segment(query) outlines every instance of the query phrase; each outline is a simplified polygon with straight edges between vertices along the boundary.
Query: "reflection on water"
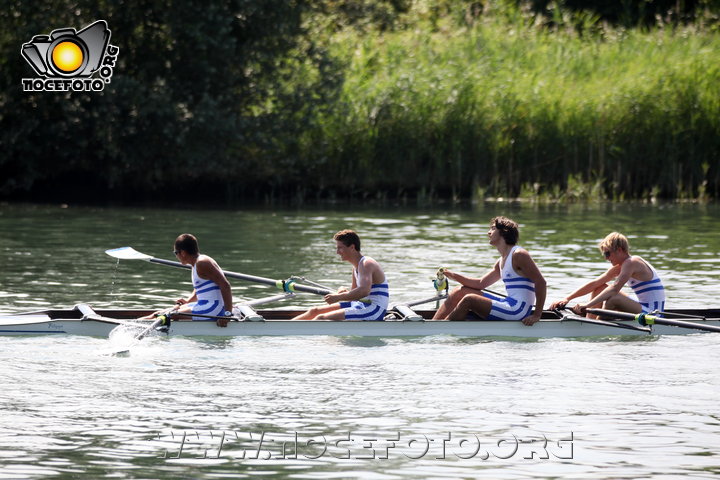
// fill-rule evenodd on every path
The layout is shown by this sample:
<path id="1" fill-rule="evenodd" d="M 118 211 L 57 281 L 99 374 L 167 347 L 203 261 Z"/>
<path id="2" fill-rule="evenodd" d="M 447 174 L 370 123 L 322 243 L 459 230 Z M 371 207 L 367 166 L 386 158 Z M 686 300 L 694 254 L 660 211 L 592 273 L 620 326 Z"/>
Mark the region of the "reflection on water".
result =
<path id="1" fill-rule="evenodd" d="M 717 336 L 711 334 L 633 339 L 506 341 L 445 336 L 383 339 L 316 337 L 200 339 L 148 337 L 124 357 L 107 356 L 108 339 L 64 336 L 16 338 L 0 337 L 0 411 L 0 478 L 44 478 L 48 477 L 207 478 L 249 476 L 284 478 L 662 478 L 720 474 L 716 445 L 720 430 Z M 521 244 L 531 252 L 548 280 L 551 300 L 577 287 L 580 277 L 597 274 L 607 267 L 595 245 L 610 229 L 628 233 L 635 252 L 646 257 L 662 272 L 674 306 L 717 306 L 720 211 L 716 206 L 671 205 L 660 207 L 622 205 L 529 207 L 488 206 L 475 210 L 301 210 L 195 211 L 0 206 L 0 302 L 5 312 L 86 302 L 96 306 L 159 307 L 189 290 L 189 272 L 142 262 L 116 262 L 102 252 L 124 244 L 161 258 L 172 258 L 171 243 L 179 232 L 197 233 L 203 250 L 228 269 L 273 278 L 300 275 L 335 286 L 348 284 L 351 269 L 336 258 L 331 238 L 339 228 L 354 227 L 363 237 L 363 250 L 384 264 L 396 300 L 432 295 L 431 278 L 438 266 L 451 266 L 471 274 L 490 268 L 498 254 L 486 244 L 487 220 L 497 214 L 509 215 L 522 223 Z M 235 296 L 253 298 L 268 293 L 264 287 L 233 281 Z M 298 459 L 281 453 L 298 442 Z M 299 296 L 297 304 L 312 305 L 319 298 Z"/>

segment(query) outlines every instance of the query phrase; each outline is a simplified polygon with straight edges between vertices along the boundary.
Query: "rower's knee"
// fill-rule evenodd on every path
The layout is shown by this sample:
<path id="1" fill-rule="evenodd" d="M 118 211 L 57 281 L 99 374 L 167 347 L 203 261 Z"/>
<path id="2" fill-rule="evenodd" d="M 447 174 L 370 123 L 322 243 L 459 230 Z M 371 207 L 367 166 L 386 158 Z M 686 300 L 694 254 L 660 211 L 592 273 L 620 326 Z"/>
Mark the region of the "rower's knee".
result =
<path id="1" fill-rule="evenodd" d="M 310 318 L 319 318 L 322 314 L 323 309 L 320 307 L 313 307 L 309 309 L 307 313 Z"/>
<path id="2" fill-rule="evenodd" d="M 617 295 L 608 299 L 604 302 L 602 307 L 605 309 L 612 310 L 617 310 L 624 311 L 622 304 L 622 303 L 619 298 L 618 300 L 618 295 Z"/>
<path id="3" fill-rule="evenodd" d="M 459 286 L 451 290 L 446 301 L 447 302 L 453 305 L 457 305 L 461 301 L 466 298 L 474 291 L 464 286 Z"/>
<path id="4" fill-rule="evenodd" d="M 464 295 L 457 303 L 457 308 L 462 308 L 469 309 L 472 303 L 472 299 L 471 295 Z"/>

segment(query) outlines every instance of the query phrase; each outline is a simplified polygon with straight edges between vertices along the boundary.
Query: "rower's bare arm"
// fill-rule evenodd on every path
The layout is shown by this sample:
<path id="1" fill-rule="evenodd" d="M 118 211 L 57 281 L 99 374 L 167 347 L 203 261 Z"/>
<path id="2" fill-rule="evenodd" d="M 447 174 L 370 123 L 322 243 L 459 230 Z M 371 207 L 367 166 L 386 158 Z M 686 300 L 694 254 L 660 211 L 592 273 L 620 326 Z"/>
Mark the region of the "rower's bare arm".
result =
<path id="1" fill-rule="evenodd" d="M 466 287 L 478 290 L 481 290 L 490 286 L 500 280 L 501 277 L 500 272 L 499 261 L 494 265 L 493 269 L 486 273 L 483 277 L 479 278 L 468 277 L 464 275 L 456 273 L 446 269 L 444 272 L 445 276 L 450 279 L 457 282 Z"/>
<path id="2" fill-rule="evenodd" d="M 176 300 L 176 304 L 180 305 L 184 305 L 191 302 L 196 301 L 197 297 L 196 294 L 196 290 L 194 289 L 189 297 L 190 298 L 184 299 L 186 298 L 181 298 Z"/>
<path id="3" fill-rule="evenodd" d="M 324 299 L 328 304 L 339 303 L 337 302 L 359 300 L 367 297 L 370 293 L 372 286 L 372 277 L 373 267 L 377 265 L 367 265 L 371 262 L 364 262 L 358 269 L 358 280 L 353 274 L 352 287 L 350 290 L 346 289 L 341 289 L 335 294 L 329 294 L 324 297 Z"/>
<path id="4" fill-rule="evenodd" d="M 609 282 L 618 276 L 620 270 L 620 266 L 613 266 L 600 276 L 593 280 L 588 282 L 574 291 L 563 299 L 552 303 L 549 309 L 563 308 L 568 304 L 570 300 L 590 294 L 596 290 L 599 287 Z"/>
<path id="5" fill-rule="evenodd" d="M 541 317 L 546 297 L 547 287 L 546 282 L 537 265 L 527 251 L 523 250 L 518 250 L 513 256 L 513 267 L 524 276 L 533 282 L 535 289 L 536 302 L 533 313 L 529 316 L 522 320 L 525 325 L 532 325 L 539 321 Z"/>
<path id="6" fill-rule="evenodd" d="M 354 287 L 351 291 L 347 293 L 349 301 L 358 300 L 367 297 L 371 292 L 373 281 L 373 273 L 379 269 L 379 265 L 374 260 L 372 261 L 367 260 L 359 265 L 358 270 L 357 281 L 354 281 Z"/>
<path id="7" fill-rule="evenodd" d="M 638 265 L 630 259 L 630 261 L 626 261 L 621 264 L 620 271 L 615 281 L 611 286 L 615 293 L 619 293 L 624 285 L 630 280 L 634 272 Z"/>
<path id="8" fill-rule="evenodd" d="M 622 288 L 631 277 L 633 266 L 627 261 L 620 265 L 615 266 L 607 272 L 620 270 L 616 275 L 615 282 L 609 285 L 595 297 L 590 299 L 587 303 L 576 306 L 580 312 L 584 313 L 585 309 L 590 308 L 603 302 L 620 293 Z"/>

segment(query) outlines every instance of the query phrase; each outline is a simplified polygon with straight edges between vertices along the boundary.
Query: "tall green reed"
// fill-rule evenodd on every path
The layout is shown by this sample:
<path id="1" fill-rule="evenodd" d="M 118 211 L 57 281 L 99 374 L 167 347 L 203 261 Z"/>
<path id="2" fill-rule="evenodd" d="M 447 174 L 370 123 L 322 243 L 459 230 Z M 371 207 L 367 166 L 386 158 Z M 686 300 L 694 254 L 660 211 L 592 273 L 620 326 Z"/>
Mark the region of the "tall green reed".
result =
<path id="1" fill-rule="evenodd" d="M 309 134 L 315 139 L 303 156 L 309 167 L 321 153 L 323 169 L 316 171 L 324 185 L 352 195 L 368 195 L 370 191 L 399 196 L 469 198 L 479 189 L 489 196 L 538 196 L 570 198 L 717 198 L 720 189 L 720 34 L 696 27 L 658 28 L 647 31 L 617 29 L 595 24 L 590 17 L 579 34 L 577 28 L 547 29 L 521 13 L 504 10 L 501 15 L 485 15 L 471 27 L 460 28 L 447 19 L 431 27 L 420 24 L 399 32 L 356 35 L 345 31 L 334 38 L 333 51 L 348 62 L 341 100 L 322 119 L 319 129 Z M 583 183 L 590 194 L 572 193 Z"/>

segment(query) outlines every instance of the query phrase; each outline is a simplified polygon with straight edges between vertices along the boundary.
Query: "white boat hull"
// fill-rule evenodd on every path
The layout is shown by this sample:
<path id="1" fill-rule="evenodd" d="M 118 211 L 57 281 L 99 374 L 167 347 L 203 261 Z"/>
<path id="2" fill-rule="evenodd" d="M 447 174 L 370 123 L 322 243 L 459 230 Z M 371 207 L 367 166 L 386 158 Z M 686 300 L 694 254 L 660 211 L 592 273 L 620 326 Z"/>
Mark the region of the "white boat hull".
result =
<path id="1" fill-rule="evenodd" d="M 584 323 L 574 320 L 544 319 L 532 326 L 513 321 L 471 321 L 393 320 L 369 322 L 351 321 L 293 321 L 285 319 L 268 319 L 263 321 L 231 321 L 227 327 L 219 327 L 212 321 L 177 320 L 172 322 L 167 335 L 178 336 L 329 336 L 362 336 L 391 337 L 449 335 L 475 337 L 555 338 L 589 337 L 626 335 L 637 336 L 648 336 L 647 332 L 602 325 Z M 117 326 L 138 317 L 147 311 L 124 311 L 123 315 L 111 316 L 101 311 L 93 318 L 62 318 L 74 316 L 74 311 L 22 314 L 0 317 L 0 335 L 80 335 L 106 337 Z M 668 335 L 702 333 L 695 330 L 654 324 L 651 333 L 657 335 Z M 720 319 L 713 319 L 694 322 L 720 327 Z M 631 321 L 617 321 L 622 324 L 638 325 Z M 289 315 L 288 311 L 278 311 L 286 319 Z"/>

